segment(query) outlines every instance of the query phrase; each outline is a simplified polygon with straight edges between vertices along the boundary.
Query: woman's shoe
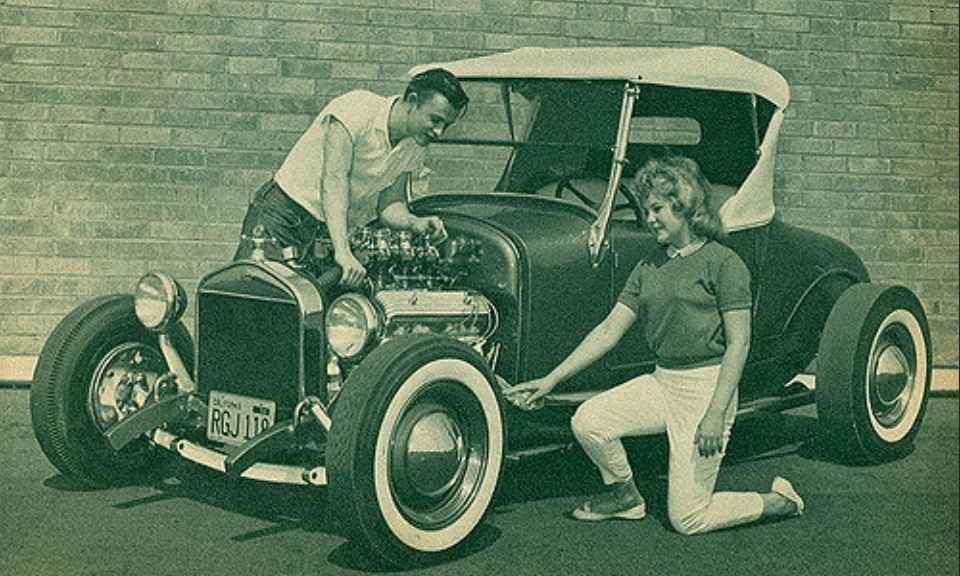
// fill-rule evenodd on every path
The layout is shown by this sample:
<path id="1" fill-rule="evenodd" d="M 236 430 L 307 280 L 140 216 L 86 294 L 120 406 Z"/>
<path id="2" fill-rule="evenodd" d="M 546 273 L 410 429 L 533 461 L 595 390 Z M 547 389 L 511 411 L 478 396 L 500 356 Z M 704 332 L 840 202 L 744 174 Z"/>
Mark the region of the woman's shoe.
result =
<path id="1" fill-rule="evenodd" d="M 794 504 L 796 509 L 794 515 L 799 516 L 803 514 L 804 508 L 804 501 L 795 490 L 791 483 L 787 480 L 778 476 L 773 479 L 771 487 L 771 492 L 775 493 L 785 498 Z"/>
<path id="2" fill-rule="evenodd" d="M 625 501 L 617 498 L 615 494 L 608 493 L 587 501 L 572 512 L 572 516 L 576 519 L 586 521 L 600 521 L 614 519 L 639 520 L 645 517 L 646 513 L 645 502 L 642 498 L 638 500 L 632 499 Z"/>

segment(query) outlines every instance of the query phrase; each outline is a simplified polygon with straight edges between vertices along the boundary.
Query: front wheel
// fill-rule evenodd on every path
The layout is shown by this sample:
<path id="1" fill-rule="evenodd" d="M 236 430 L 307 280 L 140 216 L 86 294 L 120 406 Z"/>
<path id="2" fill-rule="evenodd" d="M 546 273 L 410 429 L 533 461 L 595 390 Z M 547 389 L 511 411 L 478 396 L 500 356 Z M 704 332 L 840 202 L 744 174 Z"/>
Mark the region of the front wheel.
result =
<path id="1" fill-rule="evenodd" d="M 156 465 L 159 457 L 144 436 L 117 452 L 111 448 L 104 435 L 110 427 L 144 406 L 153 397 L 159 378 L 169 370 L 159 348 L 157 335 L 147 330 L 136 318 L 132 295 L 113 295 L 95 299 L 80 306 L 65 317 L 49 336 L 39 356 L 30 393 L 30 407 L 32 426 L 41 449 L 53 465 L 64 474 L 93 487 L 123 484 L 139 478 Z M 188 368 L 192 367 L 192 346 L 189 335 L 181 323 L 171 327 L 171 339 L 181 353 Z"/>
<path id="2" fill-rule="evenodd" d="M 401 566 L 434 562 L 465 540 L 480 523 L 490 504 L 499 479 L 504 449 L 504 434 L 500 405 L 493 383 L 493 376 L 481 357 L 465 344 L 438 336 L 415 334 L 393 338 L 376 349 L 350 374 L 338 399 L 329 441 L 328 464 L 331 501 L 354 536 L 359 538 L 388 563 Z"/>
<path id="3" fill-rule="evenodd" d="M 932 356 L 928 323 L 921 304 L 911 291 L 903 287 L 871 284 L 855 284 L 841 294 L 827 320 L 820 343 L 816 377 L 816 397 L 818 416 L 827 435 L 843 455 L 855 461 L 879 462 L 901 457 L 910 451 L 925 412 L 931 380 Z"/>

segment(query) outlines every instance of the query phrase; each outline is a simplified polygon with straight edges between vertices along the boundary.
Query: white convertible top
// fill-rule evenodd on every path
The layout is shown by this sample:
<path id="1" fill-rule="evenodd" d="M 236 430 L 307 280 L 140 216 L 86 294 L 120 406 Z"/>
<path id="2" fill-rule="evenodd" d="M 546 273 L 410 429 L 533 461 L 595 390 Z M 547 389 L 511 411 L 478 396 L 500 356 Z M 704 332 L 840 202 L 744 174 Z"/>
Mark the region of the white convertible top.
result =
<path id="1" fill-rule="evenodd" d="M 778 72 L 767 66 L 727 48 L 705 46 L 686 48 L 644 47 L 598 47 L 552 48 L 527 47 L 505 52 L 453 61 L 419 65 L 410 70 L 411 75 L 436 67 L 445 68 L 462 79 L 491 78 L 528 78 L 584 80 L 620 80 L 662 85 L 752 93 L 764 97 L 779 108 L 785 108 L 789 101 L 789 91 L 786 81 Z"/>
<path id="2" fill-rule="evenodd" d="M 526 47 L 505 52 L 453 61 L 419 65 L 410 70 L 410 76 L 431 68 L 443 67 L 462 79 L 492 79 L 525 78 L 573 80 L 618 80 L 679 87 L 740 92 L 761 96 L 777 107 L 762 138 L 757 164 L 738 189 L 718 210 L 726 231 L 735 231 L 766 224 L 774 218 L 773 185 L 776 150 L 784 109 L 789 102 L 789 89 L 786 81 L 776 70 L 727 48 L 704 46 L 687 48 L 655 47 L 591 47 L 557 48 Z"/>

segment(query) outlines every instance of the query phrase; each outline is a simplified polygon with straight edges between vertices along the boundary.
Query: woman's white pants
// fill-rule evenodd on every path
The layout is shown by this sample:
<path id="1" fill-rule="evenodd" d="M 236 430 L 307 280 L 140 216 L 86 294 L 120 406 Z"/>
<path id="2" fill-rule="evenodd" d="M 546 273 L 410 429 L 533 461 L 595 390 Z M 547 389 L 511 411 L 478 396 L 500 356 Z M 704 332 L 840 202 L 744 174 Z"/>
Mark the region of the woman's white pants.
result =
<path id="1" fill-rule="evenodd" d="M 667 433 L 670 451 L 668 479 L 668 514 L 673 527 L 682 534 L 702 533 L 753 521 L 759 518 L 763 509 L 763 501 L 758 493 L 713 492 L 723 455 L 701 457 L 694 441 L 697 428 L 709 404 L 716 386 L 719 364 L 700 368 L 673 370 L 657 367 L 653 373 L 637 377 L 592 398 L 580 406 L 572 420 L 573 431 L 580 444 L 599 469 L 605 485 L 631 480 L 633 475 L 621 441 L 621 437 Z M 725 416 L 724 449 L 736 416 L 737 398 L 735 393 Z"/>

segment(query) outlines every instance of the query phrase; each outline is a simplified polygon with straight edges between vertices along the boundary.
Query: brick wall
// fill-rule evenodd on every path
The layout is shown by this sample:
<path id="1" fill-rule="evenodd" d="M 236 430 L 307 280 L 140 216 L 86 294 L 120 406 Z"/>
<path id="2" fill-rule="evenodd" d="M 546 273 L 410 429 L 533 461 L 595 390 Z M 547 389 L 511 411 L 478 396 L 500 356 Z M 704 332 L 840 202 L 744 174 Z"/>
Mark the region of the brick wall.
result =
<path id="1" fill-rule="evenodd" d="M 272 0 L 0 0 L 0 355 L 35 355 L 55 323 L 71 308 L 97 294 L 129 290 L 143 270 L 168 269 L 193 289 L 200 274 L 230 257 L 247 198 L 281 161 L 285 152 L 329 98 L 354 86 L 385 92 L 400 90 L 410 65 L 530 45 L 563 46 L 598 44 L 667 45 L 715 44 L 733 48 L 777 68 L 791 84 L 793 98 L 781 138 L 777 198 L 783 219 L 842 238 L 862 255 L 875 279 L 906 284 L 921 296 L 932 322 L 937 365 L 958 365 L 958 9 L 955 0 L 639 0 L 625 1 L 463 0 L 448 3 L 431 0 Z"/>

